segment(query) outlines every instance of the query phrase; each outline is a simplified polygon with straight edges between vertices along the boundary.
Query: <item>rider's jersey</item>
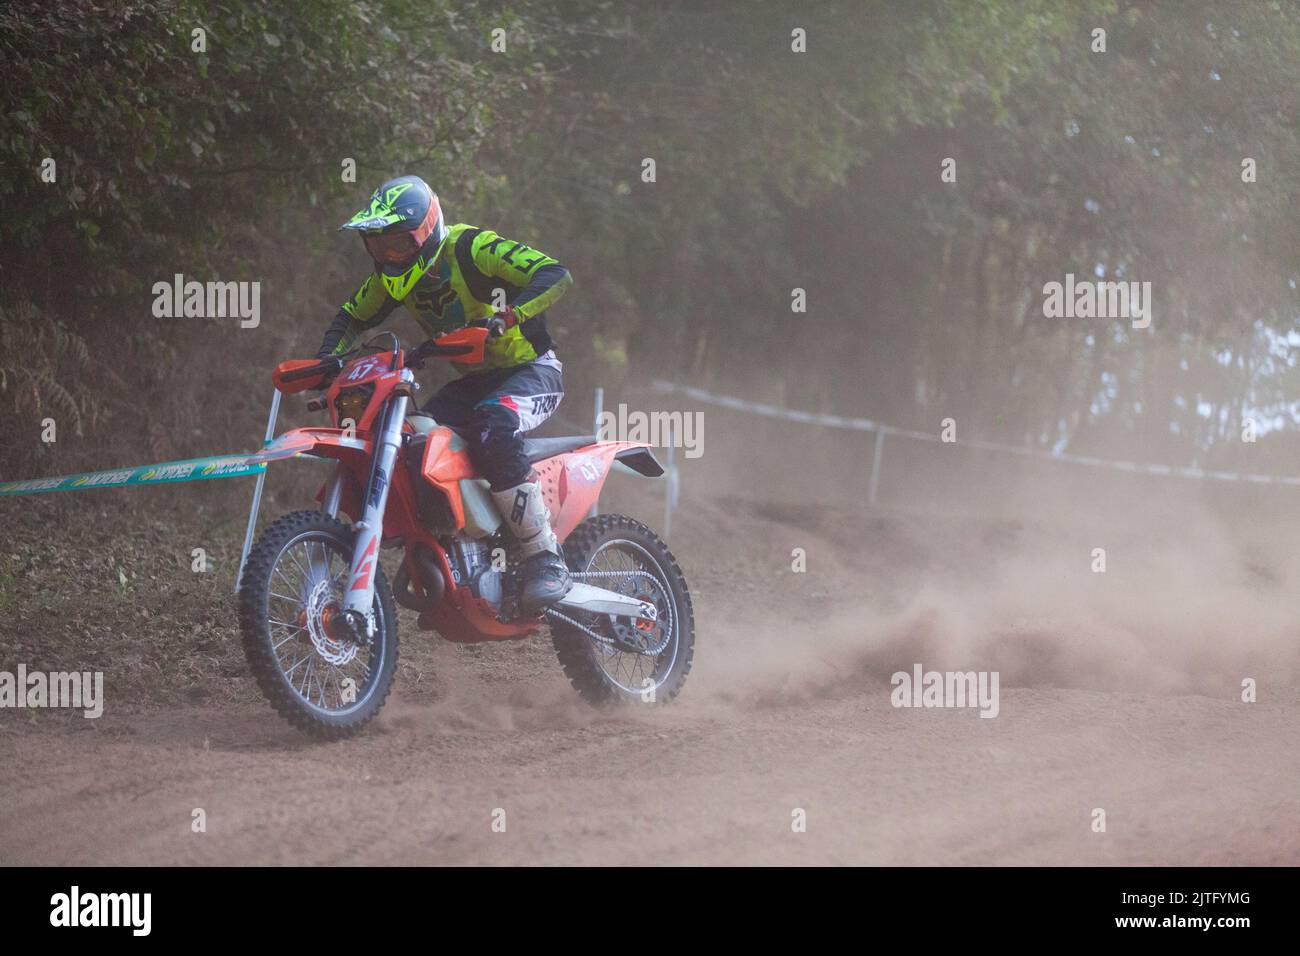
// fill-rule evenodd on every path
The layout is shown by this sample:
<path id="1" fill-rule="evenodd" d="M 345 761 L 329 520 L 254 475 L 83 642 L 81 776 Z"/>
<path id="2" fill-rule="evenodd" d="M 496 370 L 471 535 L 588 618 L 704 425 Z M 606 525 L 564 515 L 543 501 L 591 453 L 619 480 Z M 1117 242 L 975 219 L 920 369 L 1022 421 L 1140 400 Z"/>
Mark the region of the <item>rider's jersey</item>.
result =
<path id="1" fill-rule="evenodd" d="M 572 281 L 569 271 L 553 258 L 523 244 L 465 223 L 451 226 L 436 260 L 402 301 L 391 297 L 377 273 L 368 276 L 354 295 L 345 302 L 324 338 L 321 355 L 339 354 L 351 349 L 360 334 L 379 325 L 401 304 L 405 306 L 429 337 L 434 337 L 488 317 L 510 304 L 520 323 L 486 344 L 484 362 L 478 365 L 452 364 L 463 373 L 511 367 L 529 362 L 553 349 L 543 312 L 566 292 Z"/>

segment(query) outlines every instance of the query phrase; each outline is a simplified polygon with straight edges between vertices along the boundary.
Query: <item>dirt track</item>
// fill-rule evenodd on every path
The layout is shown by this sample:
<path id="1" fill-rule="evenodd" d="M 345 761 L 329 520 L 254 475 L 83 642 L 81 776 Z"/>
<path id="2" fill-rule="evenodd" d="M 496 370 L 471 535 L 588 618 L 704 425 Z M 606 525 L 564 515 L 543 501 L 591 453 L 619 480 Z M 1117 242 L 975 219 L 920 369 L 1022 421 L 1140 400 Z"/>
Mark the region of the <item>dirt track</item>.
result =
<path id="1" fill-rule="evenodd" d="M 1294 706 L 1241 709 L 1206 698 L 1143 699 L 1117 694 L 1020 690 L 1004 693 L 1002 717 L 983 721 L 971 713 L 894 711 L 883 692 L 820 700 L 795 708 L 771 708 L 696 716 L 689 705 L 659 719 L 576 717 L 558 690 L 524 704 L 502 688 L 502 703 L 475 716 L 440 714 L 397 702 L 374 734 L 340 746 L 305 746 L 261 709 L 208 709 L 105 723 L 95 731 L 42 732 L 22 737 L 0 793 L 6 809 L 0 827 L 5 863 L 212 863 L 617 863 L 1294 864 L 1300 860 L 1300 815 L 1295 798 L 1300 713 Z M 1108 833 L 1089 832 L 1092 807 L 1107 808 Z M 207 811 L 208 833 L 189 832 L 193 807 Z M 808 811 L 808 832 L 791 833 L 793 807 Z M 505 808 L 507 832 L 492 833 L 491 813 Z"/>
<path id="2" fill-rule="evenodd" d="M 890 570 L 858 566 L 816 576 L 787 573 L 790 534 L 811 535 L 810 562 L 836 552 L 838 520 L 808 531 L 808 516 L 758 513 L 725 518 L 738 533 L 766 533 L 727 569 L 697 568 L 694 580 L 700 628 L 696 666 L 683 699 L 671 708 L 595 711 L 576 701 L 545 642 L 477 649 L 439 643 L 416 667 L 402 670 L 394 699 L 368 734 L 337 746 L 307 743 L 259 702 L 114 711 L 95 722 L 65 715 L 5 715 L 0 737 L 6 772 L 0 780 L 0 861 L 7 863 L 344 863 L 467 864 L 473 863 L 1300 864 L 1300 713 L 1290 669 L 1260 671 L 1261 702 L 1240 703 L 1235 650 L 1179 633 L 1176 644 L 1143 644 L 1156 669 L 1104 627 L 1108 604 L 1088 614 L 1085 631 L 1058 594 L 1050 616 L 993 604 L 936 604 L 924 591 L 899 598 L 893 586 L 911 575 L 906 524 L 876 521 L 865 529 L 886 540 Z M 890 705 L 888 674 L 916 660 L 935 667 L 997 665 L 1004 674 L 999 716 L 982 720 L 974 710 L 897 710 Z M 721 514 L 706 512 L 676 546 L 685 555 L 702 550 Z M 416 658 L 428 637 L 408 628 L 402 640 Z M 1251 622 L 1234 608 L 1239 629 L 1266 631 L 1273 619 Z M 807 833 L 791 832 L 792 809 L 807 811 Z M 193 808 L 207 812 L 207 833 L 191 833 Z M 1107 813 L 1107 833 L 1091 832 L 1092 809 Z M 492 832 L 495 808 L 506 811 L 506 833 Z M 913 558 L 936 576 L 933 556 Z"/>

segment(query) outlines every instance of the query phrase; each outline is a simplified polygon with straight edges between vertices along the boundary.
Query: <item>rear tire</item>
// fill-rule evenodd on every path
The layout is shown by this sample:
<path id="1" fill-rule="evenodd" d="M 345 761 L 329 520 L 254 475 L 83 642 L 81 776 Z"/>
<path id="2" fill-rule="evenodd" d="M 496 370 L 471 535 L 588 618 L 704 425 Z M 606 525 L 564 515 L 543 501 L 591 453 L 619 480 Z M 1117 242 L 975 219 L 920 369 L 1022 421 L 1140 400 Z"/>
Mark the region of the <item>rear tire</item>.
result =
<path id="1" fill-rule="evenodd" d="M 653 657 L 618 651 L 597 641 L 579 629 L 553 618 L 549 627 L 557 657 L 570 682 L 583 698 L 598 705 L 624 701 L 650 702 L 645 693 L 652 686 L 654 703 L 666 703 L 678 695 L 692 666 L 694 643 L 693 607 L 685 578 L 667 545 L 647 526 L 624 515 L 602 515 L 585 520 L 566 539 L 563 550 L 570 571 L 603 570 L 592 563 L 606 564 L 605 555 L 618 554 L 621 565 L 650 572 L 658 588 L 653 600 L 659 607 L 661 621 L 668 619 L 665 613 L 670 611 L 673 631 L 663 649 Z M 608 628 L 608 619 L 557 609 L 599 632 Z M 615 654 L 634 660 L 640 656 L 652 670 L 645 674 L 640 667 L 610 666 Z M 592 585 L 615 588 L 619 585 L 591 578 Z"/>
<path id="2" fill-rule="evenodd" d="M 397 617 L 391 587 L 377 562 L 375 570 L 375 599 L 376 631 L 370 645 L 359 649 L 355 643 L 329 641 L 320 622 L 324 603 L 337 603 L 346 587 L 356 533 L 350 527 L 320 511 L 299 511 L 283 516 L 268 527 L 252 550 L 240 583 L 239 608 L 244 650 L 255 680 L 274 709 L 294 726 L 316 739 L 339 740 L 353 735 L 378 714 L 392 688 L 398 656 Z M 285 672 L 288 661 L 301 657 L 302 671 Z M 346 700 L 345 684 L 351 678 L 353 701 Z M 346 663 L 327 660 L 325 653 L 340 659 L 354 654 Z M 295 572 L 302 572 L 302 586 L 295 588 Z M 330 706 L 330 680 L 334 680 L 334 706 Z M 311 700 L 319 689 L 319 703 Z M 318 664 L 321 670 L 311 682 Z M 306 692 L 297 685 L 303 679 Z"/>

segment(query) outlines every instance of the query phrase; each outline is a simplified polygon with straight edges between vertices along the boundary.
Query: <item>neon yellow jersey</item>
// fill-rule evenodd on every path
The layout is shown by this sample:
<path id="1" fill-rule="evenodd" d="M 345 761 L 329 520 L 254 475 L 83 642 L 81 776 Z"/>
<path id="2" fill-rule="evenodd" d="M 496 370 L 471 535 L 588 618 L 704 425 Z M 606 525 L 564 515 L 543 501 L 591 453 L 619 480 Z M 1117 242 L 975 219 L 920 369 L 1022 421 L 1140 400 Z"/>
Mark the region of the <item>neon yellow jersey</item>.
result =
<path id="1" fill-rule="evenodd" d="M 354 295 L 345 302 L 325 338 L 321 354 L 339 354 L 352 348 L 359 335 L 380 325 L 400 305 L 404 305 L 430 338 L 488 317 L 511 306 L 520 323 L 487 343 L 484 363 L 475 366 L 453 365 L 463 373 L 523 365 L 552 349 L 553 343 L 546 329 L 544 311 L 561 298 L 573 282 L 568 270 L 552 257 L 516 241 L 503 238 L 492 231 L 460 223 L 449 228 L 447 237 L 403 300 L 392 298 L 377 273 L 368 276 Z"/>

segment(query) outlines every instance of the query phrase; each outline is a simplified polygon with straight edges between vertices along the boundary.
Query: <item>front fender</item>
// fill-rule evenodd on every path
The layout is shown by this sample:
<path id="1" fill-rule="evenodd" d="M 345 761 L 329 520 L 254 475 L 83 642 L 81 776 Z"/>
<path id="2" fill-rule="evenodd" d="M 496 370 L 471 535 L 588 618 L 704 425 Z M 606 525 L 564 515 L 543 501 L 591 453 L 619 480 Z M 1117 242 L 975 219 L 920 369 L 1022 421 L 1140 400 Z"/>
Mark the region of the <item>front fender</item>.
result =
<path id="1" fill-rule="evenodd" d="M 357 505 L 367 479 L 371 452 L 369 441 L 345 433 L 343 429 L 328 427 L 308 427 L 290 430 L 277 437 L 260 452 L 250 457 L 248 461 L 268 463 L 296 458 L 330 459 L 339 461 L 352 479 L 344 484 L 340 509 L 355 520 L 359 512 Z M 323 487 L 316 498 L 323 502 L 325 490 Z"/>
<path id="2" fill-rule="evenodd" d="M 368 440 L 347 434 L 343 429 L 326 427 L 308 427 L 290 430 L 275 438 L 259 452 L 249 456 L 248 461 L 269 463 L 299 457 L 329 458 L 346 462 L 359 461 L 368 461 L 370 454 L 370 444 Z"/>

